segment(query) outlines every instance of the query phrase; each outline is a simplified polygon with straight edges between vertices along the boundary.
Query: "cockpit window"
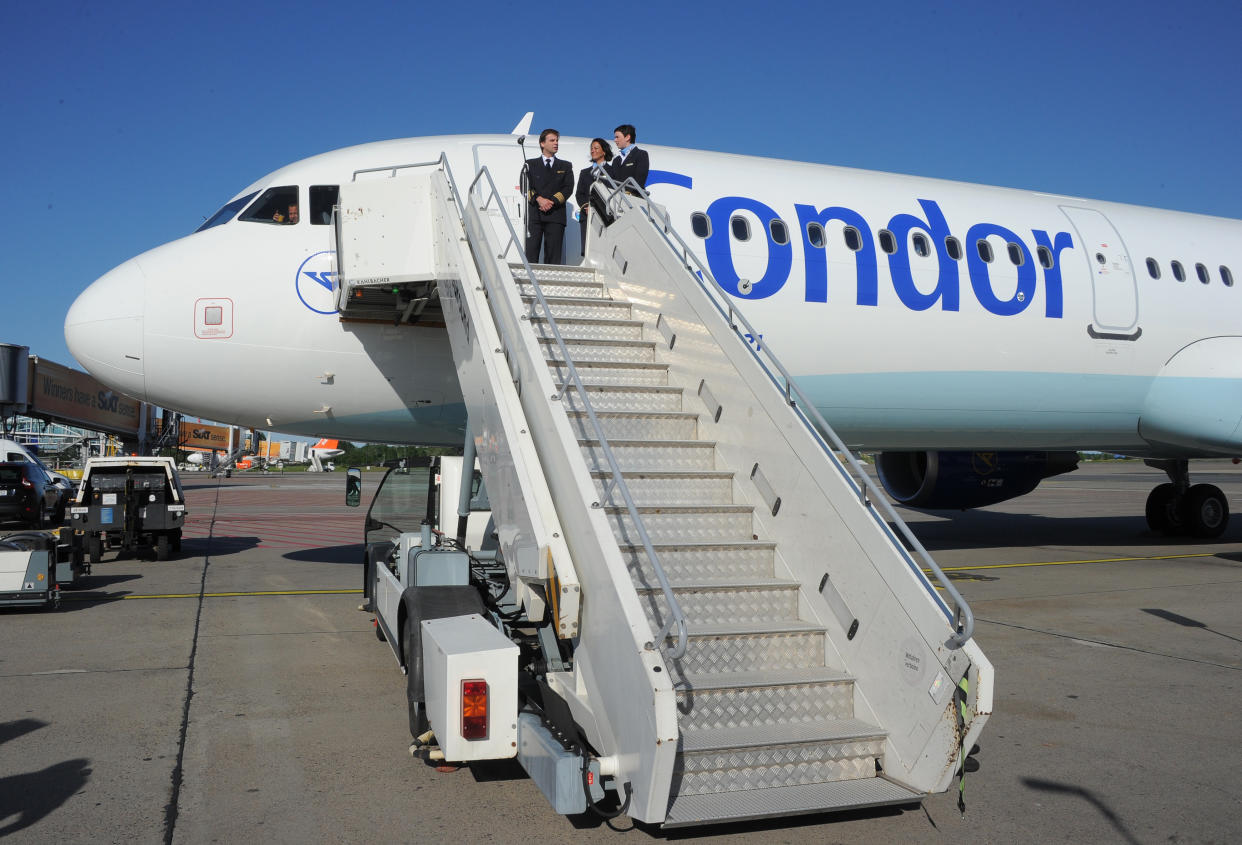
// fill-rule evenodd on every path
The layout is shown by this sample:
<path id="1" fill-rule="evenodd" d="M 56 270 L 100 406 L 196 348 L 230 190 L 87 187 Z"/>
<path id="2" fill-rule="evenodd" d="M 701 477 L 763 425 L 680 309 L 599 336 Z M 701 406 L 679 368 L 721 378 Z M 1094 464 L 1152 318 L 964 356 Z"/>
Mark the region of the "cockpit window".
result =
<path id="1" fill-rule="evenodd" d="M 246 206 L 256 195 L 256 191 L 229 202 L 208 219 L 194 231 L 199 232 L 226 223 L 234 217 L 240 209 Z"/>
<path id="2" fill-rule="evenodd" d="M 333 207 L 338 203 L 339 186 L 333 185 L 313 185 L 309 187 L 310 217 L 310 223 L 314 225 L 326 225 L 332 222 Z"/>
<path id="3" fill-rule="evenodd" d="M 298 186 L 281 186 L 267 189 L 238 219 L 242 221 L 259 222 L 281 225 L 293 225 L 299 221 Z"/>

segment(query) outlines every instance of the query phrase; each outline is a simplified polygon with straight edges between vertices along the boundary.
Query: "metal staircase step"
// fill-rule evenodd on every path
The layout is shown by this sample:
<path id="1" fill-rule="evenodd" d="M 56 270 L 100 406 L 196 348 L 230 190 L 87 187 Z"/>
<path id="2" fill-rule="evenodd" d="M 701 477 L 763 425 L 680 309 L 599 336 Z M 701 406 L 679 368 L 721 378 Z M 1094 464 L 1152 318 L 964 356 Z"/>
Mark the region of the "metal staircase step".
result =
<path id="1" fill-rule="evenodd" d="M 566 318 L 615 319 L 630 320 L 632 308 L 630 303 L 626 301 L 573 297 L 545 297 L 553 317 L 557 319 Z M 527 307 L 527 313 L 533 317 L 543 316 L 537 301 L 532 295 L 524 295 L 520 298 Z"/>
<path id="2" fill-rule="evenodd" d="M 593 281 L 581 280 L 539 279 L 539 286 L 545 297 L 575 297 L 599 299 L 608 299 L 606 287 L 601 283 Z M 520 296 L 534 296 L 534 287 L 529 280 L 516 280 Z"/>
<path id="3" fill-rule="evenodd" d="M 737 543 L 681 543 L 653 545 L 653 549 L 659 558 L 668 578 L 672 580 L 702 582 L 752 577 L 771 577 L 774 565 L 775 543 L 752 541 Z M 636 544 L 620 545 L 621 556 L 634 577 L 645 579 L 644 583 L 651 583 L 655 577 L 643 546 Z"/>
<path id="4" fill-rule="evenodd" d="M 742 727 L 683 729 L 673 778 L 676 795 L 689 795 L 769 788 L 875 777 L 875 760 L 883 754 L 886 731 L 856 719 L 825 719 L 805 722 L 781 722 Z"/>
<path id="5" fill-rule="evenodd" d="M 624 384 L 667 385 L 667 365 L 654 363 L 598 362 L 575 362 L 575 367 L 584 385 L 617 385 Z M 553 380 L 561 382 L 571 382 L 568 365 L 562 360 L 548 360 L 548 364 Z"/>
<path id="6" fill-rule="evenodd" d="M 751 791 L 678 796 L 671 804 L 663 828 L 674 828 L 713 823 L 735 822 L 756 819 L 830 812 L 881 806 L 919 803 L 926 796 L 879 777 L 761 789 Z"/>
<path id="7" fill-rule="evenodd" d="M 596 409 L 595 414 L 605 436 L 610 440 L 692 440 L 696 438 L 698 414 L 679 411 L 608 411 Z M 596 437 L 596 432 L 586 411 L 568 411 L 567 415 L 571 425 L 579 439 L 588 439 Z"/>
<path id="8" fill-rule="evenodd" d="M 598 277 L 598 272 L 593 268 L 551 264 L 533 264 L 532 269 L 537 280 L 541 282 L 550 281 L 595 281 Z M 529 279 L 522 263 L 510 263 L 509 267 L 515 281 Z"/>
<path id="9" fill-rule="evenodd" d="M 854 718 L 854 693 L 852 677 L 823 667 L 790 670 L 695 674 L 682 678 L 674 685 L 678 700 L 679 724 L 683 730 L 751 726 L 772 723 Z"/>
<path id="10" fill-rule="evenodd" d="M 586 385 L 587 397 L 595 410 L 678 411 L 683 410 L 683 388 L 664 385 Z M 576 389 L 561 382 L 557 388 L 566 407 L 573 410 L 584 410 L 583 402 Z"/>
<path id="11" fill-rule="evenodd" d="M 644 322 L 637 320 L 570 318 L 557 318 L 556 324 L 561 337 L 586 340 L 642 340 L 644 333 Z M 552 338 L 551 322 L 545 317 L 539 317 L 529 320 L 538 338 Z"/>
<path id="12" fill-rule="evenodd" d="M 753 622 L 796 619 L 798 612 L 798 582 L 767 579 L 762 581 L 720 582 L 709 584 L 686 584 L 671 582 L 674 594 L 688 620 L 705 624 L 718 624 L 733 621 Z M 655 628 L 660 629 L 668 619 L 666 598 L 656 580 L 638 586 L 638 596 L 648 619 Z"/>
<path id="13" fill-rule="evenodd" d="M 655 342 L 639 340 L 594 340 L 566 338 L 565 345 L 570 356 L 576 363 L 582 361 L 607 362 L 632 362 L 655 363 Z M 539 338 L 544 357 L 548 360 L 563 359 L 563 354 L 555 338 Z"/>
<path id="14" fill-rule="evenodd" d="M 609 444 L 621 471 L 664 470 L 715 470 L 715 443 L 711 441 L 688 441 L 610 440 Z M 578 441 L 590 471 L 610 469 L 599 440 L 592 439 Z"/>
<path id="15" fill-rule="evenodd" d="M 702 625 L 690 620 L 687 650 L 683 656 L 672 661 L 674 671 L 681 675 L 706 672 L 753 671 L 760 668 L 781 669 L 823 667 L 825 660 L 825 629 L 821 626 L 800 620 L 773 622 L 735 622 L 727 624 Z"/>
<path id="16" fill-rule="evenodd" d="M 726 471 L 705 471 L 693 472 L 683 471 L 679 472 L 635 472 L 623 473 L 623 479 L 636 504 L 648 506 L 702 504 L 731 504 L 733 500 L 733 473 Z M 602 494 L 605 487 L 612 479 L 612 472 L 599 471 L 592 473 L 597 491 Z M 614 494 L 613 504 L 619 503 L 620 498 Z"/>
<path id="17" fill-rule="evenodd" d="M 652 542 L 719 542 L 752 540 L 753 507 L 748 505 L 705 505 L 638 507 L 638 512 Z M 628 509 L 622 507 L 608 506 L 605 511 L 618 543 L 629 545 L 641 541 Z"/>

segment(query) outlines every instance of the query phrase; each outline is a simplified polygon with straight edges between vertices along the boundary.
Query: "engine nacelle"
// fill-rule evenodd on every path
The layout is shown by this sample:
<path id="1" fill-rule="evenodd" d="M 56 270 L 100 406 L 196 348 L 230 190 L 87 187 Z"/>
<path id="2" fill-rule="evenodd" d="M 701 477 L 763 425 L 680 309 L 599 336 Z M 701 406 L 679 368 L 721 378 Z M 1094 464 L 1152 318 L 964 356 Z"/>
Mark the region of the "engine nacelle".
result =
<path id="1" fill-rule="evenodd" d="M 949 452 L 921 451 L 917 452 L 885 452 L 878 455 L 876 465 L 881 482 L 889 495 L 902 505 L 931 509 L 968 509 L 994 504 L 1024 495 L 1035 489 L 1042 479 L 1077 469 L 1078 458 L 1077 452 Z"/>

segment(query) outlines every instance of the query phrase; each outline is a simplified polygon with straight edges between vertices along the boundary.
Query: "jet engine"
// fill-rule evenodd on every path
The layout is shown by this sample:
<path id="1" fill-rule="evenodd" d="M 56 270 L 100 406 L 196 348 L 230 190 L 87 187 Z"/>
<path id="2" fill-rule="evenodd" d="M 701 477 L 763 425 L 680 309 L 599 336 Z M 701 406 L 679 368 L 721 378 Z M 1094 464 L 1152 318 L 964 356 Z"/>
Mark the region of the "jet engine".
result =
<path id="1" fill-rule="evenodd" d="M 896 502 L 906 506 L 930 509 L 968 509 L 994 504 L 1024 495 L 1034 490 L 1043 479 L 1077 469 L 1078 453 L 1070 451 L 1045 452 L 987 451 L 967 452 L 919 451 L 915 452 L 883 452 L 877 458 L 876 464 L 881 483 Z"/>

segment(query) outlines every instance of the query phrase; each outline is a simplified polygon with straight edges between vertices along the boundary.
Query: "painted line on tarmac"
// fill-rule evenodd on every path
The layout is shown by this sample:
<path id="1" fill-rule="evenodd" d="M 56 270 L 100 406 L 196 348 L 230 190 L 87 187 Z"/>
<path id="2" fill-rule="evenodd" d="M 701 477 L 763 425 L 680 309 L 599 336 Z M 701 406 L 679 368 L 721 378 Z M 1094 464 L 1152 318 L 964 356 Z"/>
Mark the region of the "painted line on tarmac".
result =
<path id="1" fill-rule="evenodd" d="M 1125 562 L 1170 560 L 1217 556 L 1216 552 L 1179 554 L 1172 555 L 1123 557 L 1096 559 L 1028 562 L 1005 564 L 986 564 L 951 567 L 942 567 L 942 571 L 948 572 L 1031 567 L 1112 563 Z M 931 570 L 923 569 L 924 574 L 931 574 Z"/>
<path id="2" fill-rule="evenodd" d="M 200 595 L 204 598 L 225 597 L 328 595 L 362 594 L 362 589 L 337 589 L 333 590 L 304 590 L 215 592 L 171 594 L 133 594 L 121 596 L 93 595 L 86 593 L 76 596 L 62 594 L 62 601 L 72 601 L 95 602 L 100 601 L 142 599 L 198 599 Z"/>

